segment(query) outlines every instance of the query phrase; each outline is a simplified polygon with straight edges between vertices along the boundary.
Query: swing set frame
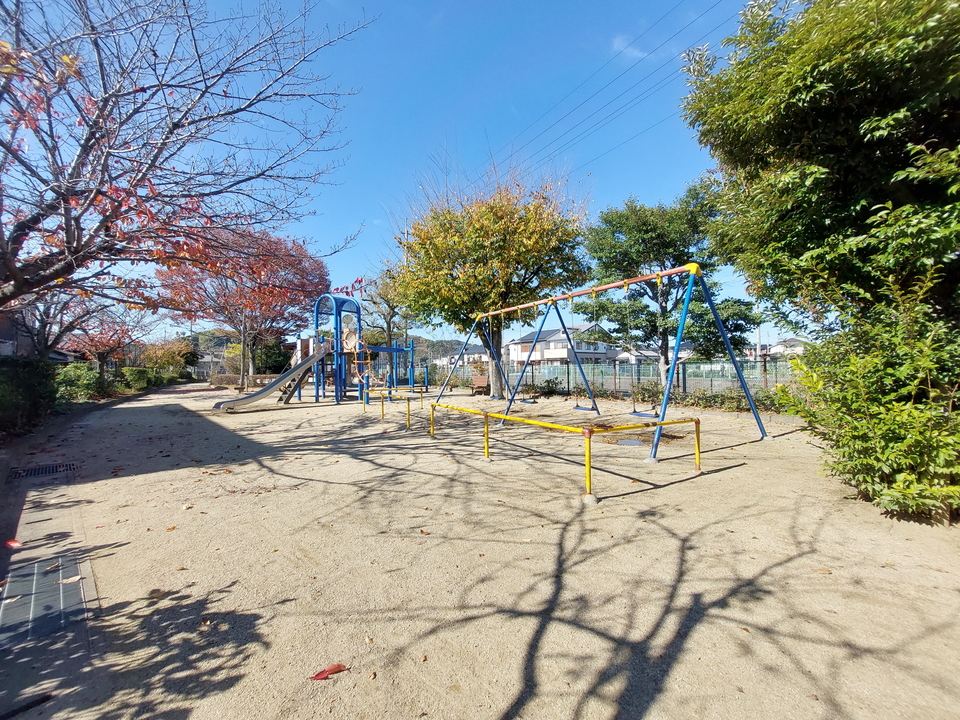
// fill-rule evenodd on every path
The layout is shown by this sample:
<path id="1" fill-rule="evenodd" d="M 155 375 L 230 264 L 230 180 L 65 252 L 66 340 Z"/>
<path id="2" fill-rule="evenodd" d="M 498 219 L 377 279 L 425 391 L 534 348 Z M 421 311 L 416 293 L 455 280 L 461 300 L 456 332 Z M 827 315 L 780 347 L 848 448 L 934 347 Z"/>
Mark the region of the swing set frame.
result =
<path id="1" fill-rule="evenodd" d="M 538 300 L 477 315 L 469 333 L 434 402 L 439 404 L 473 336 L 479 332 L 483 333 L 492 348 L 489 318 L 506 315 L 541 306 L 546 307 L 516 383 L 512 388 L 500 358 L 495 355 L 495 364 L 506 389 L 510 389 L 510 396 L 501 417 L 509 414 L 532 358 L 533 353 L 550 314 L 554 311 L 570 348 L 576 348 L 560 312 L 558 302 L 565 300 L 572 304 L 573 298 L 619 289 L 628 292 L 631 285 L 652 281 L 661 282 L 664 277 L 687 274 L 688 279 L 671 362 L 657 420 L 657 424 L 648 462 L 655 462 L 673 384 L 675 380 L 683 334 L 694 289 L 699 285 L 719 331 L 761 435 L 761 439 L 769 439 L 713 299 L 698 263 L 690 263 L 684 266 Z M 601 415 L 585 372 L 574 349 L 573 359 L 590 399 L 591 405 L 589 409 Z"/>

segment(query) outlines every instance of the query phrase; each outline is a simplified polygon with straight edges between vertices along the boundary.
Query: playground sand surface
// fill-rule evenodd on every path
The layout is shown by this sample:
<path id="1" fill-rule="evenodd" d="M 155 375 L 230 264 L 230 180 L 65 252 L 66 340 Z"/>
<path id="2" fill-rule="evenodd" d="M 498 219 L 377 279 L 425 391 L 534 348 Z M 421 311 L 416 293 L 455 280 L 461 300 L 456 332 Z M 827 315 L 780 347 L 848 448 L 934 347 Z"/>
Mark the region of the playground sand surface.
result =
<path id="1" fill-rule="evenodd" d="M 957 530 L 888 519 L 821 470 L 818 447 L 796 426 L 768 423 L 774 441 L 762 441 L 751 417 L 697 411 L 703 422 L 703 472 L 694 471 L 690 426 L 671 427 L 657 464 L 646 464 L 649 434 L 639 446 L 593 441 L 593 482 L 599 505 L 583 505 L 583 438 L 516 424 L 492 433 L 491 461 L 484 461 L 479 418 L 439 411 L 436 438 L 425 432 L 427 412 L 413 402 L 413 430 L 405 431 L 405 402 L 369 406 L 262 402 L 225 415 L 211 406 L 233 393 L 195 385 L 166 389 L 84 415 L 27 441 L 17 464 L 80 462 L 75 482 L 61 488 L 56 503 L 71 516 L 98 595 L 90 625 L 90 642 L 32 641 L 7 654 L 0 671 L 0 715 L 48 692 L 54 697 L 17 718 L 550 718 L 956 718 L 960 699 L 960 559 Z M 625 403 L 601 403 L 602 418 L 571 409 L 572 401 L 552 399 L 516 408 L 519 415 L 560 423 L 638 422 Z M 28 495 L 20 530 L 25 552 L 42 553 L 56 528 L 27 525 L 37 508 Z M 454 393 L 444 403 L 501 411 L 504 403 Z M 308 679 L 334 662 L 351 668 L 326 680 Z M 604 440 L 638 439 L 635 432 Z"/>

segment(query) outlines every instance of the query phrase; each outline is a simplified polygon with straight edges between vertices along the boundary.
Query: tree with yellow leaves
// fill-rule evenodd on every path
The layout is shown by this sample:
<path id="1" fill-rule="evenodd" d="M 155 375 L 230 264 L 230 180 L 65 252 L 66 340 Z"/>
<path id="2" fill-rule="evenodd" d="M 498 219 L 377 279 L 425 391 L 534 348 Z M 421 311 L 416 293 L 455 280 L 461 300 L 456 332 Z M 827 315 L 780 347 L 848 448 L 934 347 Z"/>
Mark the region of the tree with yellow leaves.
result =
<path id="1" fill-rule="evenodd" d="M 588 270 L 582 246 L 582 210 L 564 194 L 564 183 L 548 182 L 530 186 L 513 177 L 506 181 L 497 179 L 480 192 L 470 194 L 438 193 L 427 199 L 426 208 L 409 225 L 409 230 L 397 239 L 403 257 L 391 273 L 398 293 L 413 316 L 422 323 L 448 323 L 461 332 L 468 332 L 479 313 L 528 302 L 578 287 L 586 281 Z M 504 330 L 519 320 L 530 320 L 533 315 L 491 318 L 490 338 L 480 332 L 480 339 L 491 357 L 490 374 L 492 395 L 503 394 L 504 389 L 492 358 L 500 358 Z"/>

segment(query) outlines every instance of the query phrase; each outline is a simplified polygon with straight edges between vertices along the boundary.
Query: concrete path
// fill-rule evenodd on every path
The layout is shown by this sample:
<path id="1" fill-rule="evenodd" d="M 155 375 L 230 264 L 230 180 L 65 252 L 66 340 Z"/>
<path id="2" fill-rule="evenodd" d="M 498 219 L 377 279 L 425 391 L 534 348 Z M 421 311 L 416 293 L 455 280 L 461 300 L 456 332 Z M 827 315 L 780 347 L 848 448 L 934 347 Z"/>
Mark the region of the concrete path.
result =
<path id="1" fill-rule="evenodd" d="M 691 435 L 673 431 L 656 466 L 643 463 L 649 447 L 594 442 L 596 507 L 582 506 L 582 438 L 525 427 L 495 431 L 487 463 L 476 418 L 441 413 L 435 439 L 425 433 L 426 413 L 414 405 L 414 430 L 407 432 L 402 402 L 363 413 L 357 405 L 257 405 L 228 416 L 211 408 L 231 394 L 188 385 L 135 398 L 36 436 L 13 465 L 78 463 L 74 480 L 43 488 L 4 484 L 4 507 L 15 509 L 24 546 L 11 556 L 11 569 L 64 552 L 91 564 L 79 574 L 96 582 L 89 641 L 69 629 L 19 642 L 0 668 L 0 717 L 23 708 L 16 718 L 590 718 L 955 718 L 960 697 L 960 561 L 955 530 L 887 519 L 820 471 L 819 451 L 797 427 L 771 424 L 774 442 L 760 442 L 752 420 L 703 412 L 703 473 L 693 471 Z M 518 409 L 531 417 L 566 422 L 591 420 L 560 399 Z M 454 396 L 450 404 L 500 409 L 486 399 Z M 326 680 L 308 679 L 334 662 L 351 668 Z M 603 422 L 616 421 L 624 406 L 603 403 Z"/>

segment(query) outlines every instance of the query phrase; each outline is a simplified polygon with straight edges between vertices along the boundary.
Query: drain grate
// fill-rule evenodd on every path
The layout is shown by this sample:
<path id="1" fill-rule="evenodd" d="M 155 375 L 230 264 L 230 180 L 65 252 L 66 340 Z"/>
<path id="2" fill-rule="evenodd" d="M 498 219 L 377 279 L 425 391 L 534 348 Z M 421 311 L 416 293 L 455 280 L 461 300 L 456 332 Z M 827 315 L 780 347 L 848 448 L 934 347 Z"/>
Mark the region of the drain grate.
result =
<path id="1" fill-rule="evenodd" d="M 23 468 L 11 468 L 7 478 L 12 479 L 16 479 L 28 477 L 36 477 L 56 474 L 64 472 L 77 472 L 79 469 L 79 464 L 75 463 L 59 463 Z"/>

